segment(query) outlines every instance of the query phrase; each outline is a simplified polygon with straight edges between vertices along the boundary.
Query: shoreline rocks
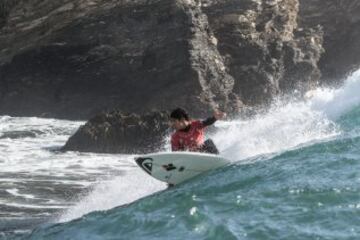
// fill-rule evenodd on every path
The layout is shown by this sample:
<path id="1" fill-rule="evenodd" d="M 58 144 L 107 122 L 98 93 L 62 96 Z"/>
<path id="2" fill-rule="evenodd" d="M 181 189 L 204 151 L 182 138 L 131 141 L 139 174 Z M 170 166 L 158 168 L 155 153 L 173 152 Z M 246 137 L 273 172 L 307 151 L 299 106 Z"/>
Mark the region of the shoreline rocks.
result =
<path id="1" fill-rule="evenodd" d="M 240 2 L 233 0 L 192 0 L 106 1 L 60 0 L 55 2 L 48 0 L 18 0 L 11 3 L 7 0 L 8 4 L 0 16 L 2 23 L 0 32 L 0 113 L 16 116 L 37 116 L 70 119 L 87 119 L 101 112 L 115 109 L 140 114 L 153 110 L 167 110 L 180 106 L 189 109 L 190 113 L 202 117 L 208 115 L 215 107 L 230 112 L 236 112 L 245 107 L 259 106 L 270 102 L 275 96 L 288 93 L 294 90 L 306 91 L 317 85 L 321 75 L 317 65 L 322 53 L 322 30 L 316 27 L 298 27 L 299 1 L 245 0 Z"/>
<path id="2" fill-rule="evenodd" d="M 319 68 L 322 74 L 321 83 L 323 85 L 330 85 L 342 83 L 342 80 L 348 75 L 360 68 L 360 1 L 356 0 L 314 0 L 310 1 L 306 0 L 300 0 L 299 25 L 302 28 L 312 28 L 318 26 L 322 27 L 324 34 L 324 41 L 323 46 L 325 50 L 319 61 Z"/>
<path id="3" fill-rule="evenodd" d="M 291 94 L 296 90 L 300 95 L 320 85 L 339 84 L 346 75 L 360 66 L 360 3 L 356 0 L 316 0 L 312 1 L 300 0 L 152 0 L 145 1 L 139 0 L 57 0 L 4 0 L 0 4 L 0 115 L 49 117 L 67 119 L 91 119 L 67 143 L 63 150 L 128 153 L 156 150 L 161 147 L 162 138 L 167 130 L 165 111 L 184 106 L 192 116 L 205 117 L 217 108 L 232 114 L 267 105 L 277 96 Z M 109 112 L 111 108 L 119 111 Z"/>
<path id="4" fill-rule="evenodd" d="M 136 114 L 125 114 L 118 111 L 114 111 L 112 112 L 99 114 L 89 120 L 85 125 L 81 126 L 77 132 L 72 136 L 69 139 L 62 149 L 64 151 L 98 152 L 103 153 L 119 153 L 136 154 L 152 152 L 161 150 L 164 146 L 164 138 L 169 131 L 168 118 L 168 114 L 165 112 L 153 112 L 140 116 Z"/>

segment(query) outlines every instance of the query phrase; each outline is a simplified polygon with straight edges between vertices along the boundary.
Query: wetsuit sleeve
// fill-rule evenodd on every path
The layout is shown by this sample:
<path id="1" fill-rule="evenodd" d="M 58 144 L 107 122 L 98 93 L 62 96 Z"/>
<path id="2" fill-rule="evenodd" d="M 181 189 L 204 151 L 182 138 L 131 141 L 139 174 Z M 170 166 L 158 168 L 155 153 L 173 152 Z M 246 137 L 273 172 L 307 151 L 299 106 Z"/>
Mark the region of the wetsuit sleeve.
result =
<path id="1" fill-rule="evenodd" d="M 171 150 L 174 151 L 181 151 L 182 149 L 182 148 L 177 138 L 173 135 L 171 138 Z"/>
<path id="2" fill-rule="evenodd" d="M 206 119 L 201 122 L 203 126 L 204 127 L 205 127 L 209 126 L 213 124 L 218 120 L 214 117 L 210 117 Z"/>

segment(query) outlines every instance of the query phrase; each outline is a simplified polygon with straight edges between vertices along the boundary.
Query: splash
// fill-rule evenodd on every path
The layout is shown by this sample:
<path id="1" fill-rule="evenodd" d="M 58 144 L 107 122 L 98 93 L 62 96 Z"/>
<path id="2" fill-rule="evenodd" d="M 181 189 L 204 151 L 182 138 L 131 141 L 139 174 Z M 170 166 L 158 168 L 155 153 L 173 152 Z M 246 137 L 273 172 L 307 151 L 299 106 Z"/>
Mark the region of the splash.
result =
<path id="1" fill-rule="evenodd" d="M 277 100 L 265 114 L 259 114 L 250 119 L 239 119 L 228 122 L 219 122 L 217 125 L 219 131 L 211 137 L 214 139 L 223 156 L 236 161 L 258 155 L 285 151 L 303 144 L 308 144 L 315 141 L 320 141 L 340 134 L 341 132 L 334 121 L 339 117 L 360 104 L 360 69 L 346 80 L 344 86 L 339 89 L 328 89 L 320 88 L 310 92 L 306 101 L 286 101 Z"/>
<path id="2" fill-rule="evenodd" d="M 112 180 L 100 183 L 96 185 L 91 193 L 83 198 L 81 200 L 78 204 L 66 211 L 59 219 L 60 222 L 65 222 L 82 216 L 93 211 L 97 211 L 106 210 L 132 202 L 138 199 L 151 194 L 157 192 L 166 188 L 166 184 L 160 182 L 148 176 L 138 168 L 125 172 L 125 175 L 116 177 Z"/>
<path id="3" fill-rule="evenodd" d="M 310 98 L 309 103 L 312 109 L 324 112 L 329 119 L 335 120 L 347 112 L 360 104 L 360 69 L 353 73 L 345 82 L 344 86 L 338 89 L 322 89 L 320 88 L 310 93 Z"/>
<path id="4" fill-rule="evenodd" d="M 280 103 L 274 104 L 267 114 L 256 116 L 248 120 L 237 120 L 229 122 L 221 122 L 217 125 L 220 129 L 213 137 L 223 156 L 236 161 L 259 155 L 284 151 L 293 148 L 302 144 L 335 136 L 339 133 L 335 123 L 325 117 L 323 113 L 312 110 L 308 104 L 302 102 L 292 103 Z"/>

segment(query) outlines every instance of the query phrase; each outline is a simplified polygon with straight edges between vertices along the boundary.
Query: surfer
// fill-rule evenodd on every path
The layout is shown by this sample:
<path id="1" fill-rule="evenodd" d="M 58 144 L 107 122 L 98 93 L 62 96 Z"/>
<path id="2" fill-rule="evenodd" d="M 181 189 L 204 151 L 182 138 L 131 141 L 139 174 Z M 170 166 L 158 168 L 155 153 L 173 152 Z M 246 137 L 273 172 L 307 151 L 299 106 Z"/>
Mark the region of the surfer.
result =
<path id="1" fill-rule="evenodd" d="M 219 153 L 215 145 L 211 139 L 204 141 L 204 131 L 207 126 L 214 124 L 217 120 L 222 119 L 227 115 L 220 111 L 215 111 L 213 116 L 206 119 L 202 121 L 200 120 L 192 120 L 184 109 L 178 108 L 171 112 L 170 117 L 170 124 L 176 131 L 172 134 L 171 139 L 171 145 L 172 151 L 182 151 L 205 152 L 210 153 L 217 154 Z"/>

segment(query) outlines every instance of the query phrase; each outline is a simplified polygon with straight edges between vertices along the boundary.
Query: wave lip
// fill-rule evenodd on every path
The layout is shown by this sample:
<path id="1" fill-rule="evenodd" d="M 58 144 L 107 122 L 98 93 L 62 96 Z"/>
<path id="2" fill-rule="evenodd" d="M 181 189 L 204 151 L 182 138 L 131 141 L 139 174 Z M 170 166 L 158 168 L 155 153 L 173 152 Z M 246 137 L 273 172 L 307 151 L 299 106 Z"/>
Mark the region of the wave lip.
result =
<path id="1" fill-rule="evenodd" d="M 311 108 L 317 111 L 324 112 L 330 119 L 335 120 L 344 114 L 360 104 L 360 69 L 347 78 L 343 86 L 338 89 L 328 88 L 320 88 L 316 90 L 310 92 L 308 95 L 310 99 L 309 102 Z"/>
<path id="2" fill-rule="evenodd" d="M 244 159 L 258 155 L 280 152 L 299 146 L 331 138 L 341 134 L 341 130 L 335 121 L 340 117 L 356 107 L 360 105 L 360 69 L 347 78 L 343 86 L 338 89 L 326 88 L 321 88 L 308 92 L 306 100 L 302 101 L 294 99 L 293 101 L 285 100 L 275 100 L 269 109 L 264 113 L 260 113 L 249 119 L 244 119 L 240 118 L 229 122 L 220 122 L 216 124 L 219 131 L 211 136 L 219 147 L 222 153 L 228 158 L 238 160 Z"/>

